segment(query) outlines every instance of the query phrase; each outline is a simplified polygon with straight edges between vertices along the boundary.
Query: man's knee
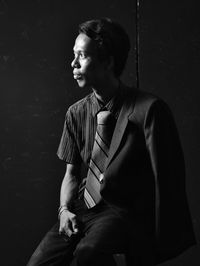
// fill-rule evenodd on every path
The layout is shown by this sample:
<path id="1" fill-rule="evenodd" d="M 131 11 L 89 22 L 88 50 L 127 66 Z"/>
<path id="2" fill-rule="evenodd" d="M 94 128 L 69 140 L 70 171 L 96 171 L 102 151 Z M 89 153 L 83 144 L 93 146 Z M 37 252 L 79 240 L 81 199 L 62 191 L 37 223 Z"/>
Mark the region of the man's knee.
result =
<path id="1" fill-rule="evenodd" d="M 114 266 L 116 265 L 114 260 L 112 254 L 108 254 L 100 253 L 98 248 L 96 246 L 83 243 L 85 244 L 79 244 L 76 249 L 74 253 L 74 256 L 76 263 L 75 265 L 82 266 L 100 266 L 105 265 Z"/>
<path id="2" fill-rule="evenodd" d="M 98 253 L 95 247 L 91 245 L 87 244 L 79 244 L 76 249 L 74 253 L 75 258 L 78 263 L 78 265 L 90 265 L 94 259 L 97 253 Z"/>

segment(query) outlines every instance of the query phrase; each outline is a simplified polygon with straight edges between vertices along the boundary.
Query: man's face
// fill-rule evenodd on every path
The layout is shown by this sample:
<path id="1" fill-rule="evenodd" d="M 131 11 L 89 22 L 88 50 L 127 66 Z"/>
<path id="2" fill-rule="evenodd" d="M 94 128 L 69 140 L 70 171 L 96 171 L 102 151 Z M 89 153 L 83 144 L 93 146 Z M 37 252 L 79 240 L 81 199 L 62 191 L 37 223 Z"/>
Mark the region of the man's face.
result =
<path id="1" fill-rule="evenodd" d="M 77 82 L 80 88 L 81 87 L 91 87 L 95 89 L 96 88 L 100 87 L 105 83 L 106 79 L 107 71 L 106 64 L 105 62 L 101 62 L 98 58 L 96 45 L 93 40 L 86 35 L 82 33 L 81 32 L 76 39 L 75 44 L 73 49 L 74 51 L 74 59 L 71 64 L 73 71 L 74 78 Z"/>

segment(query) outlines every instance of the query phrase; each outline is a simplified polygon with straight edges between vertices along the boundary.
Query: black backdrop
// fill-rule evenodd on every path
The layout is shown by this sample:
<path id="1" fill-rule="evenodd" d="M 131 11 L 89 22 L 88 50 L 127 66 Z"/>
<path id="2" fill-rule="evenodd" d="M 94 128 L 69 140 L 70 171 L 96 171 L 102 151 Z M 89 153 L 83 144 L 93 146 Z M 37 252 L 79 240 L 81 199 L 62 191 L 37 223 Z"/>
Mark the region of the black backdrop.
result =
<path id="1" fill-rule="evenodd" d="M 43 235 L 56 220 L 59 200 L 59 191 L 65 168 L 64 164 L 57 159 L 56 152 L 62 130 L 65 112 L 68 106 L 85 95 L 89 91 L 80 90 L 73 80 L 70 64 L 73 56 L 72 49 L 77 32 L 77 24 L 91 18 L 108 16 L 117 20 L 126 28 L 131 38 L 132 48 L 125 73 L 122 79 L 130 85 L 140 84 L 140 88 L 156 93 L 168 102 L 175 115 L 186 159 L 188 195 L 197 238 L 200 238 L 200 231 L 199 192 L 200 183 L 198 179 L 200 172 L 198 165 L 198 157 L 200 146 L 198 139 L 200 131 L 199 123 L 200 113 L 198 105 L 199 85 L 198 74 L 200 58 L 200 39 L 198 26 L 200 21 L 197 15 L 197 1 L 169 1 L 148 1 L 140 0 L 138 7 L 135 0 L 80 1 L 76 0 L 24 0 L 12 1 L 0 0 L 0 139 L 0 166 L 1 248 L 1 266 L 18 266 L 25 265 L 29 257 Z M 198 247 L 194 247 L 175 260 L 164 264 L 178 266 L 199 265 Z"/>

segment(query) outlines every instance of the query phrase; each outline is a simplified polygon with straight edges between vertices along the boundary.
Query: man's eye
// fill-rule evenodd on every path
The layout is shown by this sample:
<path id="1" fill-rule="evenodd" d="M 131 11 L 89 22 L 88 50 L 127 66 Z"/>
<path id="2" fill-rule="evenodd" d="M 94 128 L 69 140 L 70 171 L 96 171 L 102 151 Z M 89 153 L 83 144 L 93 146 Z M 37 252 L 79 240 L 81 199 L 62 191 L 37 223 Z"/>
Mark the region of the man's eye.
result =
<path id="1" fill-rule="evenodd" d="M 82 57 L 82 59 L 86 58 L 86 55 L 84 53 L 80 53 L 79 55 L 81 59 Z"/>

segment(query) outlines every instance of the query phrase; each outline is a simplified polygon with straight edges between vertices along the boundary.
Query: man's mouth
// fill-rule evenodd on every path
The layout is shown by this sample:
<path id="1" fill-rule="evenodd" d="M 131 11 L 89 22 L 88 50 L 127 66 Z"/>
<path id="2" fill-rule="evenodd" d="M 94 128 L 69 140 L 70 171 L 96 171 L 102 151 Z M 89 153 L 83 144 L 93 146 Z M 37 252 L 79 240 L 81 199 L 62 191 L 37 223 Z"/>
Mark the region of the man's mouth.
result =
<path id="1" fill-rule="evenodd" d="M 77 80 L 81 79 L 82 77 L 82 75 L 78 74 L 74 74 L 74 79 Z"/>

